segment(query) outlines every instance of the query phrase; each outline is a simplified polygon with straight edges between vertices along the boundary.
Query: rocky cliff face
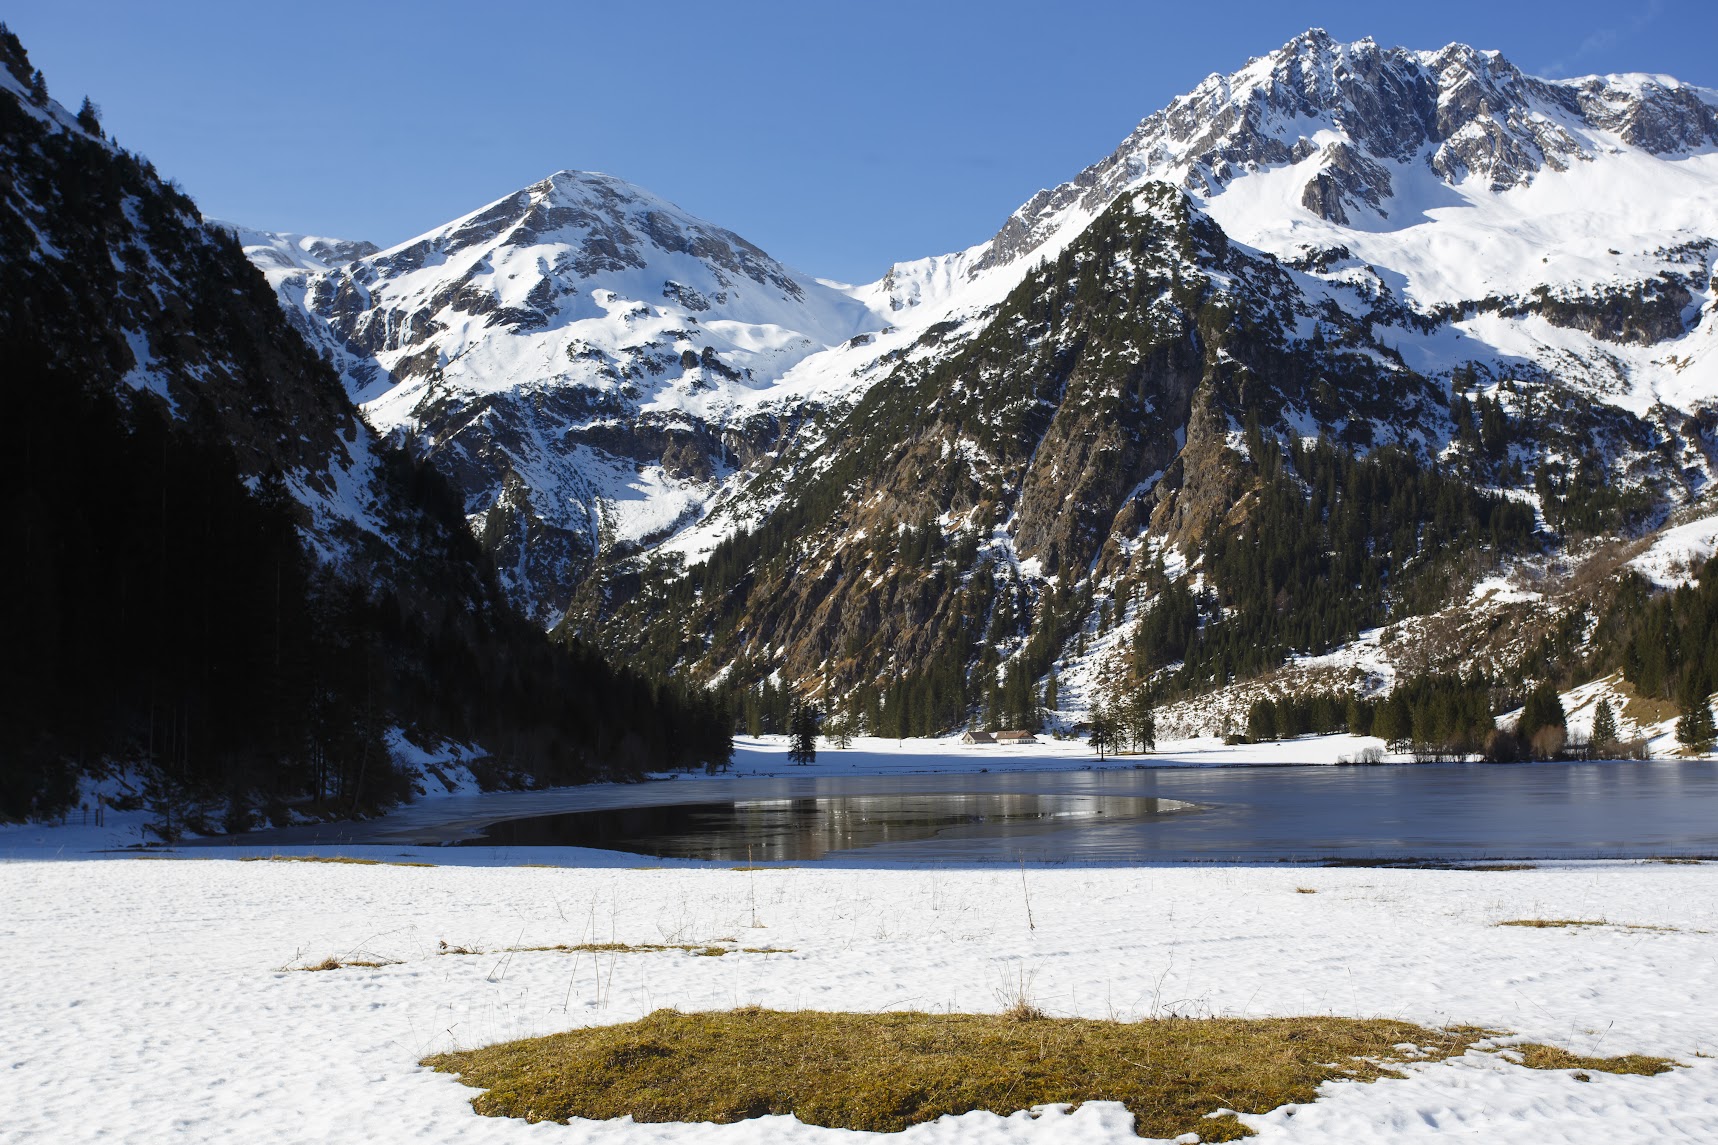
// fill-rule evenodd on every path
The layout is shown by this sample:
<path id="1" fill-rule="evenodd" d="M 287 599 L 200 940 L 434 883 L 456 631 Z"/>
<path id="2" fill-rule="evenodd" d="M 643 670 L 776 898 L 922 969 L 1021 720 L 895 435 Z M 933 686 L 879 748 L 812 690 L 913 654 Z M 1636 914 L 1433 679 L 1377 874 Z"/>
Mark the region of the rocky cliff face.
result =
<path id="1" fill-rule="evenodd" d="M 954 659 L 963 669 L 968 703 L 996 689 L 1010 671 L 1029 671 L 1036 682 L 1097 606 L 1125 613 L 1136 586 L 1162 582 L 1164 557 L 1190 567 L 1250 524 L 1279 442 L 1319 439 L 1352 456 L 1389 451 L 1409 467 L 1501 472 L 1464 451 L 1450 420 L 1448 388 L 1408 367 L 1380 334 L 1376 300 L 1360 285 L 1339 293 L 1325 278 L 1237 244 L 1175 188 L 1156 183 L 1121 198 L 1053 261 L 1035 267 L 972 334 L 924 361 L 905 364 L 870 389 L 834 433 L 783 460 L 785 493 L 756 533 L 742 534 L 690 576 L 695 596 L 642 592 L 609 619 L 581 618 L 629 653 L 708 674 L 776 671 L 840 698 Z M 1655 457 L 1655 427 L 1575 409 L 1540 424 L 1541 440 L 1602 441 L 1617 452 L 1648 459 L 1636 477 L 1664 495 L 1679 495 L 1681 475 Z M 1558 406 L 1555 388 L 1522 393 L 1521 414 Z"/>

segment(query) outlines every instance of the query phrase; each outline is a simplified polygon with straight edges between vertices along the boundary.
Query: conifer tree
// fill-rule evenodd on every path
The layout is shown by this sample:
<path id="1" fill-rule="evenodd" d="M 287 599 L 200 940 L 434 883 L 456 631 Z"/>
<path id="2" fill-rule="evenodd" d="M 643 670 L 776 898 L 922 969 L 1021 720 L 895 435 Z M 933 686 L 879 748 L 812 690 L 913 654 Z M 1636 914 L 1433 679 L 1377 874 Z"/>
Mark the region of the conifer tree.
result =
<path id="1" fill-rule="evenodd" d="M 791 742 L 788 754 L 789 764 L 807 766 L 816 761 L 816 741 L 820 719 L 817 709 L 812 704 L 795 700 L 790 719 L 790 730 Z"/>
<path id="2" fill-rule="evenodd" d="M 1618 738 L 1618 729 L 1614 713 L 1607 700 L 1601 699 L 1596 710 L 1591 740 L 1594 747 L 1598 749 L 1607 749 L 1615 744 Z"/>
<path id="3" fill-rule="evenodd" d="M 1268 697 L 1255 702 L 1250 709 L 1248 719 L 1248 738 L 1255 742 L 1275 741 L 1278 737 L 1278 726 L 1276 706 Z"/>
<path id="4" fill-rule="evenodd" d="M 1697 754 L 1705 754 L 1712 751 L 1718 732 L 1708 698 L 1710 690 L 1704 677 L 1692 673 L 1686 677 L 1682 690 L 1681 715 L 1676 726 L 1677 738 L 1685 748 Z"/>
<path id="5" fill-rule="evenodd" d="M 1377 704 L 1371 724 L 1370 734 L 1383 740 L 1394 750 L 1407 743 L 1412 737 L 1412 721 L 1411 710 L 1400 694 L 1395 694 Z"/>
<path id="6" fill-rule="evenodd" d="M 1104 759 L 1105 753 L 1114 747 L 1114 727 L 1111 715 L 1101 703 L 1092 709 L 1088 742 L 1097 753 L 1100 761 Z"/>
<path id="7" fill-rule="evenodd" d="M 1543 681 L 1530 692 L 1526 700 L 1517 728 L 1517 736 L 1523 743 L 1530 744 L 1535 743 L 1541 732 L 1547 729 L 1554 729 L 1561 733 L 1566 727 L 1566 717 L 1555 685 L 1548 681 Z"/>
<path id="8" fill-rule="evenodd" d="M 1372 707 L 1362 704 L 1358 698 L 1350 697 L 1346 703 L 1345 718 L 1347 730 L 1351 735 L 1360 736 L 1372 734 Z"/>
<path id="9" fill-rule="evenodd" d="M 1129 697 L 1125 703 L 1126 723 L 1136 751 L 1151 751 L 1155 746 L 1156 732 L 1154 711 L 1145 691 L 1138 691 Z"/>

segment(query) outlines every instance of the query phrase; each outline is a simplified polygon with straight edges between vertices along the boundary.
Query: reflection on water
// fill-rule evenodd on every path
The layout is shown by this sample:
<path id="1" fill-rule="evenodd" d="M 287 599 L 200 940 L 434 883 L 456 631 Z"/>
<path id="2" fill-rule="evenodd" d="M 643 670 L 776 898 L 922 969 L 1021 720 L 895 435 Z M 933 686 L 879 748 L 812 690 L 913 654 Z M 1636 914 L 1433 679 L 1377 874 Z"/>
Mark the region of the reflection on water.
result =
<path id="1" fill-rule="evenodd" d="M 707 855 L 721 860 L 768 859 L 874 865 L 1076 862 L 1090 863 L 1307 861 L 1424 858 L 1474 860 L 1718 855 L 1718 762 L 1655 760 L 1525 765 L 1456 764 L 1379 767 L 1124 768 L 1085 772 L 684 778 L 670 782 L 495 793 L 428 801 L 378 820 L 307 825 L 205 841 L 202 845 L 286 846 L 367 843 L 434 846 L 457 841 L 521 845 L 581 844 L 655 855 Z M 1162 814 L 1192 804 L 1193 813 Z"/>
<path id="2" fill-rule="evenodd" d="M 977 846 L 988 849 L 1049 832 L 1140 822 L 1190 808 L 1190 804 L 1165 799 L 1115 796 L 991 792 L 864 795 L 747 800 L 592 810 L 509 820 L 487 826 L 481 838 L 464 841 L 469 845 L 584 846 L 666 857 L 737 861 L 805 861 L 852 849 L 936 839 L 963 848 Z"/>

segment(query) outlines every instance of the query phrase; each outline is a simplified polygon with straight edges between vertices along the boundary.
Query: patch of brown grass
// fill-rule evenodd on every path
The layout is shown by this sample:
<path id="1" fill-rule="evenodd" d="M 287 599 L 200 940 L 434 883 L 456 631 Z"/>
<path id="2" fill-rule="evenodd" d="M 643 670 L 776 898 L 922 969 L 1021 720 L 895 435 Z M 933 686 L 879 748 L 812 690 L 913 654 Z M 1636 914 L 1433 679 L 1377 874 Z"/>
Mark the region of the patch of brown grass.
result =
<path id="1" fill-rule="evenodd" d="M 485 1091 L 472 1100 L 477 1112 L 544 1122 L 631 1116 L 639 1122 L 732 1122 L 770 1114 L 793 1114 L 806 1124 L 890 1133 L 943 1116 L 981 1109 L 1003 1114 L 1050 1102 L 1121 1101 L 1134 1115 L 1138 1134 L 1160 1138 L 1196 1131 L 1204 1141 L 1228 1141 L 1251 1134 L 1234 1116 L 1208 1117 L 1218 1109 L 1260 1114 L 1290 1102 L 1311 1102 L 1323 1081 L 1400 1077 L 1390 1063 L 1436 1060 L 1461 1053 L 1493 1032 L 1472 1028 L 1434 1030 L 1399 1021 L 1333 1018 L 1225 1019 L 1162 1019 L 1133 1023 L 1018 1015 L 786 1012 L 751 1009 L 684 1014 L 663 1009 L 637 1021 L 433 1056 L 423 1063 Z"/>
<path id="2" fill-rule="evenodd" d="M 1619 715 L 1641 726 L 1657 723 L 1674 718 L 1680 713 L 1674 702 L 1654 697 L 1642 696 L 1625 680 L 1618 674 L 1615 679 L 1609 681 L 1612 688 L 1625 699 Z"/>
<path id="3" fill-rule="evenodd" d="M 1317 888 L 1299 886 L 1295 888 L 1295 893 L 1300 894 L 1314 894 L 1318 893 Z"/>
<path id="4" fill-rule="evenodd" d="M 1680 1065 L 1672 1059 L 1642 1055 L 1624 1055 L 1606 1058 L 1577 1055 L 1557 1047 L 1530 1043 L 1508 1047 L 1502 1055 L 1529 1068 L 1539 1070 L 1571 1070 L 1647 1076 L 1655 1076 Z M 1578 1074 L 1576 1080 L 1590 1080 Z"/>

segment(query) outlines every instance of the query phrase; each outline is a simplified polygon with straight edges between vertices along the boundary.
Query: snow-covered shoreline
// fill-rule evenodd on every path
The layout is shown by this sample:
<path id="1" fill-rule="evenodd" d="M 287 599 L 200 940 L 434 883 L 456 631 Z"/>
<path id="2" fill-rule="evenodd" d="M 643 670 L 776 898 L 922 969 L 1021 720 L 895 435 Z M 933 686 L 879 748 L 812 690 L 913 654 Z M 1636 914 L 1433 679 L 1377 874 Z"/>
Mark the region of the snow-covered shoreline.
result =
<path id="1" fill-rule="evenodd" d="M 1085 741 L 1042 736 L 1037 744 L 1024 746 L 963 746 L 957 737 L 899 740 L 857 736 L 846 750 L 820 744 L 816 761 L 806 767 L 788 763 L 786 736 L 736 737 L 733 764 L 712 781 L 765 777 L 803 778 L 1104 770 L 1143 767 L 1198 767 L 1327 764 L 1383 743 L 1370 737 L 1329 736 L 1258 745 L 1225 745 L 1219 740 L 1176 741 L 1148 754 L 1110 755 L 1100 761 Z M 85 786 L 85 810 L 72 810 L 65 824 L 0 824 L 0 857 L 69 857 L 145 847 L 157 841 L 144 827 L 153 816 L 145 811 L 122 812 L 105 808 L 98 827 L 91 811 L 99 800 L 111 800 L 122 785 L 111 780 Z M 456 744 L 428 751 L 396 735 L 391 742 L 397 761 L 417 777 L 421 796 L 351 830 L 369 837 L 391 824 L 456 822 L 467 809 L 497 798 L 481 794 L 468 768 L 469 751 Z M 523 805 L 540 794 L 579 794 L 595 800 L 618 785 L 592 784 L 578 787 L 502 794 Z M 336 821 L 298 834 L 338 838 L 346 829 Z M 711 777 L 666 772 L 657 779 L 697 784 L 712 782 Z M 603 852 L 588 852 L 575 861 L 602 861 Z M 222 841 L 244 846 L 244 836 L 223 836 Z"/>
<path id="2" fill-rule="evenodd" d="M 420 798 L 368 820 L 302 821 L 284 828 L 186 839 L 164 849 L 150 827 L 154 812 L 93 807 L 127 787 L 120 776 L 85 785 L 83 810 L 73 809 L 65 823 L 0 824 L 0 859 L 83 858 L 143 851 L 193 851 L 215 846 L 237 856 L 388 854 L 475 866 L 522 861 L 518 845 L 445 852 L 450 843 L 484 842 L 484 827 L 503 820 L 652 805 L 811 797 L 1046 791 L 1191 800 L 1200 807 L 1258 800 L 1259 781 L 1188 782 L 1198 775 L 1259 770 L 1280 773 L 1271 786 L 1290 801 L 1341 773 L 1402 781 L 1432 773 L 1405 756 L 1383 752 L 1382 740 L 1342 734 L 1233 746 L 1211 739 L 1167 742 L 1154 752 L 1096 757 L 1085 742 L 1044 737 L 1032 746 L 963 745 L 957 740 L 855 738 L 845 750 L 820 745 L 815 762 L 805 767 L 788 763 L 786 737 L 737 737 L 732 767 L 718 775 L 666 773 L 647 783 L 600 783 L 545 789 L 480 792 L 460 754 L 444 758 L 422 751 L 405 763 L 420 777 Z M 1631 798 L 1650 798 L 1654 786 L 1673 802 L 1626 823 L 1651 827 L 1659 845 L 1622 846 L 1614 829 L 1630 830 L 1608 810 L 1589 847 L 1573 836 L 1536 851 L 1501 820 L 1496 848 L 1444 837 L 1471 861 L 1517 858 L 1580 860 L 1718 854 L 1718 843 L 1688 832 L 1684 783 L 1671 759 L 1652 763 L 1616 762 L 1480 765 L 1475 781 L 1542 769 L 1589 771 L 1601 787 L 1571 780 L 1565 797 L 1590 802 L 1614 780 L 1649 765 Z M 1359 841 L 1309 835 L 1305 847 L 1279 832 L 1267 852 L 1232 833 L 1228 844 L 1213 836 L 1194 851 L 1165 852 L 1157 848 L 1098 856 L 1087 849 L 1007 855 L 1007 862 L 1149 863 L 1174 862 L 1279 864 L 1336 858 L 1407 857 L 1398 847 L 1356 852 Z M 575 846 L 529 847 L 530 860 L 577 866 L 632 865 L 640 855 Z M 847 866 L 924 866 L 953 860 L 851 851 L 829 859 Z M 1438 857 L 1435 817 L 1413 836 L 1426 840 L 1413 858 Z M 1343 768 L 1369 750 L 1381 752 L 1385 767 Z M 1276 817 L 1280 825 L 1311 811 L 1285 807 Z M 1373 802 L 1368 812 L 1408 813 L 1416 803 L 1384 808 Z M 1683 820 L 1668 835 L 1656 814 Z M 1431 765 L 1442 773 L 1465 765 Z M 1590 818 L 1577 832 L 1599 826 Z M 1291 780 L 1295 768 L 1308 778 Z"/>

